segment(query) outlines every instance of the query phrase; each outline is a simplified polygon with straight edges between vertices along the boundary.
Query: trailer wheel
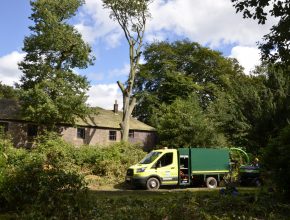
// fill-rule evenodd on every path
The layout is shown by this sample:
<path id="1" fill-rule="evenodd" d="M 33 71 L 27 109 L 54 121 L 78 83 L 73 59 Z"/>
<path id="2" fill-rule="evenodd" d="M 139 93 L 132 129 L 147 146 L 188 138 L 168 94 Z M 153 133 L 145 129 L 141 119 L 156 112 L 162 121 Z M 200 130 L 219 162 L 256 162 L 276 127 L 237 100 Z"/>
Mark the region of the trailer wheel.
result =
<path id="1" fill-rule="evenodd" d="M 206 184 L 207 188 L 212 188 L 210 189 L 216 188 L 218 184 L 216 179 L 213 177 L 208 177 L 206 180 Z"/>
<path id="2" fill-rule="evenodd" d="M 160 183 L 158 179 L 153 177 L 151 179 L 150 177 L 147 181 L 146 186 L 148 190 L 158 190 L 160 186 Z"/>

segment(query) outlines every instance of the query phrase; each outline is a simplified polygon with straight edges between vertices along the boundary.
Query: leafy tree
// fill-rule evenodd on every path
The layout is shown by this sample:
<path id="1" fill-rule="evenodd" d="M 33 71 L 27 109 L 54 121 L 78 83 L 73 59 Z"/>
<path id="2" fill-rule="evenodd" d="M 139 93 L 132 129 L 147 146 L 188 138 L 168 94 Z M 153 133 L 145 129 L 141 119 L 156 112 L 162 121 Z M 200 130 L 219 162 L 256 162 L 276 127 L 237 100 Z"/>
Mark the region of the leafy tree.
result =
<path id="1" fill-rule="evenodd" d="M 271 179 L 272 181 L 278 189 L 280 191 L 286 194 L 290 195 L 290 162 L 289 164 L 290 158 L 290 138 L 289 140 L 290 132 L 290 125 L 288 124 L 285 128 L 280 131 L 277 137 L 271 140 L 265 151 L 263 155 L 263 163 L 266 174 L 268 174 L 267 178 Z"/>
<path id="2" fill-rule="evenodd" d="M 19 91 L 11 86 L 6 85 L 1 83 L 1 80 L 0 82 L 0 98 L 15 99 L 18 97 L 19 93 Z"/>
<path id="3" fill-rule="evenodd" d="M 158 132 L 159 137 L 161 145 L 175 148 L 182 147 L 209 147 L 226 146 L 226 140 L 222 134 L 218 133 L 213 124 L 205 115 L 199 105 L 197 98 L 192 96 L 184 100 L 178 98 L 170 105 L 162 104 L 159 109 L 155 112 L 153 119 Z"/>
<path id="4" fill-rule="evenodd" d="M 20 88 L 24 91 L 20 98 L 23 103 L 23 114 L 26 119 L 42 124 L 46 124 L 53 127 L 57 123 L 64 122 L 74 124 L 77 117 L 82 117 L 86 115 L 88 111 L 87 105 L 85 103 L 87 98 L 86 93 L 89 87 L 87 79 L 74 73 L 72 69 L 79 68 L 85 68 L 90 64 L 92 64 L 93 58 L 90 54 L 91 50 L 89 46 L 83 41 L 81 36 L 74 27 L 68 24 L 69 19 L 74 16 L 77 9 L 83 4 L 83 0 L 37 0 L 31 2 L 33 14 L 29 18 L 34 22 L 34 26 L 30 26 L 30 30 L 33 32 L 30 36 L 25 37 L 23 50 L 27 53 L 23 61 L 18 65 L 24 74 L 21 79 Z"/>
<path id="5" fill-rule="evenodd" d="M 278 19 L 279 19 L 278 23 L 271 28 L 270 33 L 264 36 L 264 42 L 260 44 L 260 48 L 262 52 L 262 59 L 270 61 L 280 61 L 287 64 L 290 64 L 290 37 L 289 33 L 290 25 L 290 1 L 288 0 L 284 1 L 280 0 L 272 0 L 274 1 L 267 0 L 263 0 L 259 1 L 255 0 L 230 0 L 233 2 L 237 12 L 243 12 L 244 18 L 250 18 L 257 19 L 259 24 L 264 24 L 269 16 L 269 15 Z"/>
<path id="6" fill-rule="evenodd" d="M 172 43 L 166 42 L 156 42 L 145 47 L 144 56 L 146 63 L 141 65 L 139 74 L 137 78 L 135 90 L 140 100 L 137 105 L 134 114 L 140 119 L 146 122 L 150 122 L 150 117 L 154 108 L 158 108 L 161 103 L 171 104 L 177 97 L 184 98 L 195 92 L 203 109 L 206 109 L 209 104 L 216 99 L 219 91 L 225 91 L 238 74 L 242 74 L 242 70 L 235 60 L 224 58 L 220 53 L 201 46 L 197 43 L 186 41 L 177 41 Z"/>
<path id="7" fill-rule="evenodd" d="M 267 143 L 269 136 L 269 121 L 266 119 L 271 111 L 271 106 L 273 102 L 271 95 L 265 84 L 267 80 L 265 76 L 252 76 L 240 75 L 232 82 L 230 88 L 225 92 L 220 92 L 216 100 L 207 108 L 208 116 L 213 119 L 216 125 L 225 135 L 232 144 L 236 146 L 245 146 L 249 152 L 256 152 L 260 150 L 258 149 Z"/>
<path id="8" fill-rule="evenodd" d="M 119 81 L 117 82 L 122 92 L 123 96 L 123 117 L 121 125 L 120 123 L 121 128 L 122 140 L 127 142 L 129 133 L 129 120 L 131 116 L 133 110 L 136 104 L 136 99 L 133 95 L 133 88 L 136 75 L 139 63 L 145 30 L 146 20 L 150 15 L 148 10 L 148 6 L 152 0 L 122 0 L 124 1 L 116 0 L 103 0 L 104 6 L 105 8 L 109 8 L 111 11 L 111 17 L 118 22 L 124 32 L 127 41 L 129 45 L 130 70 L 128 78 L 125 85 Z"/>

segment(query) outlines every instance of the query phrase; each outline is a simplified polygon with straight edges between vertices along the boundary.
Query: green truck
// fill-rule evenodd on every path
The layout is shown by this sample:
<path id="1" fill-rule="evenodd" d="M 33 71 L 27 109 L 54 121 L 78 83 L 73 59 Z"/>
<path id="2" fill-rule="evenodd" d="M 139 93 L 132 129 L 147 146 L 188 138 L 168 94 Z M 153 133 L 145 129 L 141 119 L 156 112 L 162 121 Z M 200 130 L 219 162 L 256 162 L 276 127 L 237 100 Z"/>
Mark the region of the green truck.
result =
<path id="1" fill-rule="evenodd" d="M 127 170 L 126 181 L 132 185 L 145 187 L 149 190 L 157 190 L 161 185 L 165 185 L 188 186 L 198 182 L 204 182 L 208 188 L 216 188 L 225 175 L 230 172 L 230 150 L 225 148 L 223 149 L 201 148 L 187 148 L 171 149 L 163 148 L 165 149 L 154 150 L 145 156 L 139 163 L 132 166 Z"/>

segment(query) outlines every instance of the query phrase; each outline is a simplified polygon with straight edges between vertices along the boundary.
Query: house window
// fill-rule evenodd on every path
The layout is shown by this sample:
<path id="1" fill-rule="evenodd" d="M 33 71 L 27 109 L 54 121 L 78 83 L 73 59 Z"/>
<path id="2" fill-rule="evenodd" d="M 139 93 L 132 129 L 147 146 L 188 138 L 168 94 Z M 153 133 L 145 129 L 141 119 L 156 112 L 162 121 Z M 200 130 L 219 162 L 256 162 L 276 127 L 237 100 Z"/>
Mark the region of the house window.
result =
<path id="1" fill-rule="evenodd" d="M 27 136 L 29 137 L 33 137 L 37 136 L 37 132 L 38 128 L 37 125 L 29 124 L 28 123 L 27 130 Z"/>
<path id="2" fill-rule="evenodd" d="M 77 128 L 77 138 L 84 139 L 85 139 L 85 128 Z"/>
<path id="3" fill-rule="evenodd" d="M 129 138 L 134 138 L 134 130 L 129 130 Z"/>
<path id="4" fill-rule="evenodd" d="M 6 133 L 8 130 L 8 123 L 6 122 L 0 122 L 0 132 L 2 132 Z"/>
<path id="5" fill-rule="evenodd" d="M 116 135 L 117 137 L 116 132 L 117 131 L 109 131 L 109 140 L 114 141 L 116 141 Z"/>

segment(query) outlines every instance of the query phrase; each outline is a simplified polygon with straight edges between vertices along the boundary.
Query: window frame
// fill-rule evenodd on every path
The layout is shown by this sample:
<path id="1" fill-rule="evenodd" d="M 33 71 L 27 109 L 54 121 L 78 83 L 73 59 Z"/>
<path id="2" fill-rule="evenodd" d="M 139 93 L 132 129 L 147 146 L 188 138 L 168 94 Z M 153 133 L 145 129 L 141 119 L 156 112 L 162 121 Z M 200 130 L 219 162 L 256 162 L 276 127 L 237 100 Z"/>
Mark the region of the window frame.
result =
<path id="1" fill-rule="evenodd" d="M 77 138 L 80 139 L 85 139 L 86 137 L 86 131 L 84 127 L 78 127 L 77 130 Z"/>
<path id="2" fill-rule="evenodd" d="M 129 138 L 134 139 L 135 137 L 135 131 L 133 130 L 129 130 Z"/>
<path id="3" fill-rule="evenodd" d="M 109 140 L 112 141 L 116 141 L 117 139 L 117 131 L 115 130 L 109 130 Z"/>

